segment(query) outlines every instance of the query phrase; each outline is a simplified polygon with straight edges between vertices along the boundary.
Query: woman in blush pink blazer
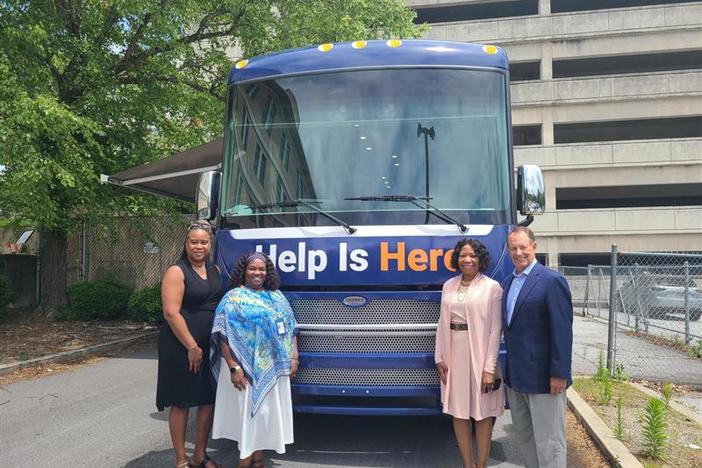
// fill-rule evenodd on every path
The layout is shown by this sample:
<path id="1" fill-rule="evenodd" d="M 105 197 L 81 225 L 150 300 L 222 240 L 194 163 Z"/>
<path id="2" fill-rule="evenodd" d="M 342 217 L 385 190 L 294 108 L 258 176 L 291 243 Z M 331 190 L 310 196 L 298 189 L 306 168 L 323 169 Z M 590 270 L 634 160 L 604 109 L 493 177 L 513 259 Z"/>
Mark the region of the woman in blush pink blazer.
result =
<path id="1" fill-rule="evenodd" d="M 451 260 L 451 266 L 462 273 L 443 284 L 440 315 L 436 339 L 435 360 L 441 381 L 441 391 L 443 412 L 453 417 L 453 425 L 464 467 L 472 468 L 471 420 L 475 421 L 478 468 L 486 467 L 491 443 L 493 418 L 504 413 L 504 390 L 501 384 L 498 360 L 502 320 L 501 313 L 502 289 L 497 282 L 483 274 L 490 262 L 488 251 L 479 241 L 472 239 L 462 239 L 455 245 Z"/>

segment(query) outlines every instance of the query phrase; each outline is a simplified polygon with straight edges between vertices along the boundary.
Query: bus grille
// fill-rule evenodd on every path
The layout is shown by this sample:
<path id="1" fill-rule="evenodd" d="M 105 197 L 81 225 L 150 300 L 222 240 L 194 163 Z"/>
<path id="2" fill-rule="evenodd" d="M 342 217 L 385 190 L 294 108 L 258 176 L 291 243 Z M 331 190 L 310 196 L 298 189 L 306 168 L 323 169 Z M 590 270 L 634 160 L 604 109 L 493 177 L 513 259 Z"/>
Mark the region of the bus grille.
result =
<path id="1" fill-rule="evenodd" d="M 343 336 L 321 336 L 302 331 L 298 336 L 298 347 L 301 352 L 353 353 L 433 353 L 435 346 L 435 336 L 364 336 L 360 333 Z"/>
<path id="2" fill-rule="evenodd" d="M 434 368 L 418 369 L 405 368 L 399 369 L 339 368 L 311 368 L 301 367 L 298 372 L 293 384 L 333 385 L 354 386 L 393 386 L 432 387 L 440 385 L 437 372 Z"/>
<path id="3" fill-rule="evenodd" d="M 291 305 L 298 323 L 321 324 L 396 324 L 437 323 L 439 318 L 439 304 L 435 302 L 410 299 L 380 299 L 372 300 L 362 307 L 349 307 L 335 299 L 302 299 L 292 301 Z"/>
<path id="4" fill-rule="evenodd" d="M 381 299 L 373 300 L 361 307 L 349 307 L 334 299 L 305 299 L 292 301 L 291 305 L 300 328 L 298 343 L 300 352 L 319 353 L 357 353 L 361 354 L 376 353 L 398 354 L 411 353 L 434 353 L 436 325 L 439 317 L 439 304 L 435 302 L 407 299 Z"/>

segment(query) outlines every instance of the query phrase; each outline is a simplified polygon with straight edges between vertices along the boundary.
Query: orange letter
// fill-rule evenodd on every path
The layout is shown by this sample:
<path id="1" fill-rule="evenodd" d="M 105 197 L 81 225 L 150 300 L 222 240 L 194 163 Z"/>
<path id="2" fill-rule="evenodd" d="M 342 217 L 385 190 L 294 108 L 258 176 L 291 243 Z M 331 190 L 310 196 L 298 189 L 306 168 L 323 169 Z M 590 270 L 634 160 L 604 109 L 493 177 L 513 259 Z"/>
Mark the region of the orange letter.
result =
<path id="1" fill-rule="evenodd" d="M 381 271 L 389 271 L 389 260 L 397 260 L 397 271 L 405 271 L 405 242 L 397 242 L 397 249 L 398 249 L 396 253 L 389 253 L 388 248 L 388 242 L 381 242 Z"/>
<path id="2" fill-rule="evenodd" d="M 443 252 L 443 249 L 430 249 L 430 271 L 434 272 L 438 271 L 438 261 L 437 263 L 438 258 L 442 256 Z"/>
<path id="3" fill-rule="evenodd" d="M 425 271 L 427 268 L 426 264 L 427 260 L 427 254 L 425 250 L 419 249 L 414 249 L 409 252 L 408 259 L 408 263 L 411 270 L 416 271 Z"/>
<path id="4" fill-rule="evenodd" d="M 448 249 L 445 254 L 444 257 L 444 264 L 446 268 L 450 271 L 455 271 L 455 270 L 451 265 L 451 259 L 453 251 L 453 249 Z"/>

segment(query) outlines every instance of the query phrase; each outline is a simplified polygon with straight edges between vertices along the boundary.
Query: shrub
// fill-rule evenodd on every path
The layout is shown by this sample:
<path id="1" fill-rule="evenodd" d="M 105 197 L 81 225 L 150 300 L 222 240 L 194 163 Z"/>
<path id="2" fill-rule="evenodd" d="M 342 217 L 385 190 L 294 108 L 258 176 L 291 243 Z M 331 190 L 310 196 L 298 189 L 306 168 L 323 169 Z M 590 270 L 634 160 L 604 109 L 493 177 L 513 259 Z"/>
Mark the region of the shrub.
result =
<path id="1" fill-rule="evenodd" d="M 685 349 L 686 345 L 684 340 L 683 339 L 680 335 L 673 335 L 671 339 L 671 344 L 674 348 L 679 349 Z"/>
<path id="2" fill-rule="evenodd" d="M 667 409 L 668 407 L 669 409 L 672 398 L 673 391 L 673 387 L 672 383 L 668 382 L 668 383 L 663 384 L 662 389 L 663 400 L 666 405 Z"/>
<path id="3" fill-rule="evenodd" d="M 599 381 L 599 392 L 600 404 L 605 405 L 609 405 L 613 396 L 613 381 L 608 376 Z"/>
<path id="4" fill-rule="evenodd" d="M 698 358 L 698 359 L 702 358 L 702 340 L 697 340 L 696 344 L 695 345 L 691 345 L 688 351 L 688 355 L 693 358 Z"/>
<path id="5" fill-rule="evenodd" d="M 643 440 L 642 444 L 644 455 L 655 460 L 663 460 L 665 457 L 665 451 L 667 443 L 667 437 L 666 406 L 662 400 L 655 398 L 650 398 L 647 402 L 642 415 L 642 436 Z"/>
<path id="6" fill-rule="evenodd" d="M 613 430 L 614 437 L 621 441 L 624 439 L 625 435 L 622 398 L 620 394 L 616 401 L 616 419 L 615 426 Z"/>
<path id="7" fill-rule="evenodd" d="M 68 307 L 57 314 L 57 320 L 112 320 L 126 317 L 130 288 L 111 279 L 102 279 L 94 281 L 74 284 L 68 287 L 67 292 L 69 302 Z"/>
<path id="8" fill-rule="evenodd" d="M 128 305 L 128 316 L 130 320 L 144 322 L 163 322 L 161 295 L 161 283 L 134 291 L 129 298 Z"/>
<path id="9" fill-rule="evenodd" d="M 625 372 L 623 364 L 617 364 L 615 367 L 614 375 L 613 379 L 620 381 L 628 381 L 629 379 L 629 375 Z"/>
<path id="10" fill-rule="evenodd" d="M 600 350 L 598 363 L 598 367 L 594 379 L 600 382 L 604 381 L 609 379 L 609 371 L 605 364 L 604 351 Z"/>

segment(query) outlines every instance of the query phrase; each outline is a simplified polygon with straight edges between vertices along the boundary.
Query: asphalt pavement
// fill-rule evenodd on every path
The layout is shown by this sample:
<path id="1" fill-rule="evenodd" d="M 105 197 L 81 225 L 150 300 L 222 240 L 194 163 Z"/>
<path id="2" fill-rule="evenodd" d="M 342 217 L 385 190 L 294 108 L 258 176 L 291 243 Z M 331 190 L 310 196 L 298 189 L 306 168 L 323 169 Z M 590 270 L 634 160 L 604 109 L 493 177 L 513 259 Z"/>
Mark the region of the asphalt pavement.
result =
<path id="1" fill-rule="evenodd" d="M 60 466 L 83 467 L 168 467 L 174 464 L 167 423 L 167 413 L 155 411 L 155 392 L 157 365 L 155 348 L 131 351 L 65 372 L 19 382 L 0 388 L 0 467 L 27 466 L 39 468 Z M 266 451 L 267 466 L 311 468 L 358 467 L 460 467 L 461 464 L 449 417 L 380 417 L 295 415 L 295 442 L 283 456 Z M 606 349 L 606 323 L 576 316 L 574 329 L 573 370 L 575 374 L 592 374 L 596 368 L 600 350 Z M 520 467 L 510 416 L 508 412 L 496 422 L 489 466 Z M 667 366 L 693 378 L 700 376 L 700 361 L 687 362 L 685 355 L 663 353 L 653 345 L 646 344 L 645 359 L 633 357 L 625 363 L 625 367 L 643 366 L 655 359 L 667 359 Z M 233 466 L 238 456 L 235 442 L 217 439 L 209 444 L 209 454 L 227 466 Z M 700 395 L 695 394 L 686 403 L 699 409 Z M 188 451 L 192 453 L 192 441 L 188 441 Z M 189 438 L 194 434 L 191 420 Z M 679 365 L 670 366 L 674 359 Z"/>
<path id="2" fill-rule="evenodd" d="M 623 327 L 619 327 L 616 332 L 615 363 L 622 366 L 624 372 L 633 378 L 663 382 L 672 382 L 678 384 L 689 384 L 702 387 L 702 360 L 688 357 L 685 353 L 675 349 L 664 342 L 660 344 L 654 344 L 626 333 Z M 574 375 L 593 375 L 597 369 L 601 351 L 606 358 L 608 334 L 608 325 L 604 320 L 593 318 L 584 318 L 580 316 L 575 316 L 572 371 Z"/>
<path id="3" fill-rule="evenodd" d="M 0 466 L 54 467 L 58 466 L 85 467 L 168 467 L 174 465 L 167 424 L 167 413 L 155 411 L 155 388 L 157 367 L 155 349 L 130 351 L 117 358 L 108 358 L 87 366 L 80 366 L 70 371 L 15 383 L 0 389 Z M 392 418 L 297 415 L 295 421 L 295 442 L 283 456 L 267 451 L 268 466 L 283 467 L 461 467 L 450 420 L 444 417 Z M 519 459 L 510 432 L 512 424 L 507 414 L 497 420 L 491 454 L 490 466 L 517 467 Z M 210 443 L 209 454 L 227 466 L 233 466 L 238 456 L 235 443 L 227 440 L 217 440 Z M 193 437 L 192 423 L 188 435 Z M 191 440 L 187 450 L 192 451 Z"/>

